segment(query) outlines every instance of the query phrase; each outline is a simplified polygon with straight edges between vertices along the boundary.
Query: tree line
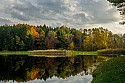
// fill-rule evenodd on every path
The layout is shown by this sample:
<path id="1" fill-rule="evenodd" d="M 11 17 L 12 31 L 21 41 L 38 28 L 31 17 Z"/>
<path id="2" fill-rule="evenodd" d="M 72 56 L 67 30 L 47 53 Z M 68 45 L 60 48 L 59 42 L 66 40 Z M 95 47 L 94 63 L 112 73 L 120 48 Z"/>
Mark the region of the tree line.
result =
<path id="1" fill-rule="evenodd" d="M 87 51 L 94 51 L 102 49 L 110 49 L 121 48 L 125 48 L 125 34 L 114 34 L 110 31 L 101 27 L 100 28 L 84 29 L 80 29 L 78 30 L 74 28 L 70 28 L 63 25 L 59 27 L 53 28 L 49 26 L 44 25 L 34 26 L 26 24 L 16 24 L 18 25 L 14 25 L 10 26 L 11 25 L 6 25 L 0 26 L 0 50 L 18 51 L 27 50 L 37 50 L 54 49 L 63 49 L 70 50 Z"/>

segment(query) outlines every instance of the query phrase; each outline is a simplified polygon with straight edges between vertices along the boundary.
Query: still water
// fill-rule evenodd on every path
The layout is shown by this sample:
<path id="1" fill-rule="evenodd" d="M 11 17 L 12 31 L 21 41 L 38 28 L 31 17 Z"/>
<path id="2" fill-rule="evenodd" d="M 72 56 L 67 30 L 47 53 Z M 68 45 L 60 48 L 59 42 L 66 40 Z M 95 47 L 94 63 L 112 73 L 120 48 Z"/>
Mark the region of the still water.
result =
<path id="1" fill-rule="evenodd" d="M 97 65 L 103 61 L 108 59 L 110 57 L 98 56 L 83 56 L 67 57 L 43 57 L 37 56 L 19 55 L 1 55 L 0 58 L 0 83 L 91 83 L 92 79 L 92 72 L 96 67 Z"/>

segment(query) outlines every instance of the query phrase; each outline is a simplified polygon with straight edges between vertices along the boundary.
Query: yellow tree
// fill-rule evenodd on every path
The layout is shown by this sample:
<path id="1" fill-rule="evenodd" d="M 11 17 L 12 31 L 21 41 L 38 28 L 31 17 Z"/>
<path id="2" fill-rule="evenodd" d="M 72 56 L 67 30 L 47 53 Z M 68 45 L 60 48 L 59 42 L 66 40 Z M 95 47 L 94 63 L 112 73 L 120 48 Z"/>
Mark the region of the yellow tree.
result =
<path id="1" fill-rule="evenodd" d="M 69 50 L 73 50 L 74 48 L 74 42 L 71 42 L 69 46 Z"/>

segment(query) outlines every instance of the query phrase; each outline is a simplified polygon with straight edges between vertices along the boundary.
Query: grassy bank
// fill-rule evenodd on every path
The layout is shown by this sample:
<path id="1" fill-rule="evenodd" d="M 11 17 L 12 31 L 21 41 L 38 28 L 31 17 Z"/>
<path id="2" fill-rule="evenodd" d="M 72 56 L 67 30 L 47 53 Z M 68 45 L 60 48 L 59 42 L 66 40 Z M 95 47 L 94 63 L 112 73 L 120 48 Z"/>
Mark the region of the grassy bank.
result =
<path id="1" fill-rule="evenodd" d="M 57 55 L 65 54 L 73 56 L 80 55 L 98 55 L 98 53 L 96 52 L 85 52 L 77 51 L 63 50 L 36 50 L 32 51 L 0 51 L 0 55 L 42 55 L 40 54 L 49 55 L 49 54 L 52 55 L 50 54 Z"/>
<path id="2" fill-rule="evenodd" d="M 0 51 L 0 55 L 29 55 L 31 53 L 28 51 Z"/>
<path id="3" fill-rule="evenodd" d="M 102 49 L 104 50 L 99 50 L 97 51 L 99 55 L 125 55 L 125 49 Z"/>
<path id="4" fill-rule="evenodd" d="M 90 52 L 86 52 L 76 51 L 72 51 L 72 55 L 98 55 L 98 52 L 96 51 Z"/>
<path id="5" fill-rule="evenodd" d="M 105 62 L 104 62 L 97 67 L 97 68 L 93 73 L 93 79 L 92 83 L 124 83 L 125 81 L 125 56 L 121 57 L 116 57 Z"/>
<path id="6" fill-rule="evenodd" d="M 38 55 L 36 54 L 40 55 L 44 55 L 42 54 L 47 55 L 63 55 L 64 54 L 69 56 L 84 55 L 125 55 L 125 49 L 104 49 L 102 50 L 101 50 L 89 52 L 83 51 L 85 52 L 80 51 L 76 51 L 66 50 L 40 50 L 26 51 L 0 51 L 0 55 L 7 55 L 5 54 L 10 55 Z"/>

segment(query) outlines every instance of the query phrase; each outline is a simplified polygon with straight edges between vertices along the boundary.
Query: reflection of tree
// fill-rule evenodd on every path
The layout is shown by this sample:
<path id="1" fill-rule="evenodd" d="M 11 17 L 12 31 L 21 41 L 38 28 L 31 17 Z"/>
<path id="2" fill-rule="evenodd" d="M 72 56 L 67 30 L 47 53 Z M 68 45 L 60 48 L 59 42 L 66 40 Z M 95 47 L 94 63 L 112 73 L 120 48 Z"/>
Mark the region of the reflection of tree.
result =
<path id="1" fill-rule="evenodd" d="M 108 1 L 118 8 L 119 12 L 120 10 L 120 15 L 122 15 L 125 20 L 125 18 L 125 0 L 108 0 Z M 125 21 L 123 22 L 121 23 L 124 24 L 125 24 Z"/>
<path id="2" fill-rule="evenodd" d="M 10 56 L 0 56 L 0 67 L 1 65 L 0 74 L 0 80 L 15 80 L 19 82 L 23 81 L 34 80 L 35 78 L 40 79 L 47 80 L 49 78 L 53 78 L 51 77 L 55 76 L 59 78 L 63 78 L 64 79 L 71 76 L 71 75 L 74 76 L 83 71 L 85 71 L 86 75 L 87 73 L 89 68 L 90 69 L 93 65 L 95 63 L 99 60 L 99 58 L 95 56 L 83 56 L 69 57 L 65 57 L 61 58 L 57 57 L 53 58 L 47 57 L 31 57 L 23 55 L 23 56 L 15 56 L 8 55 Z"/>

